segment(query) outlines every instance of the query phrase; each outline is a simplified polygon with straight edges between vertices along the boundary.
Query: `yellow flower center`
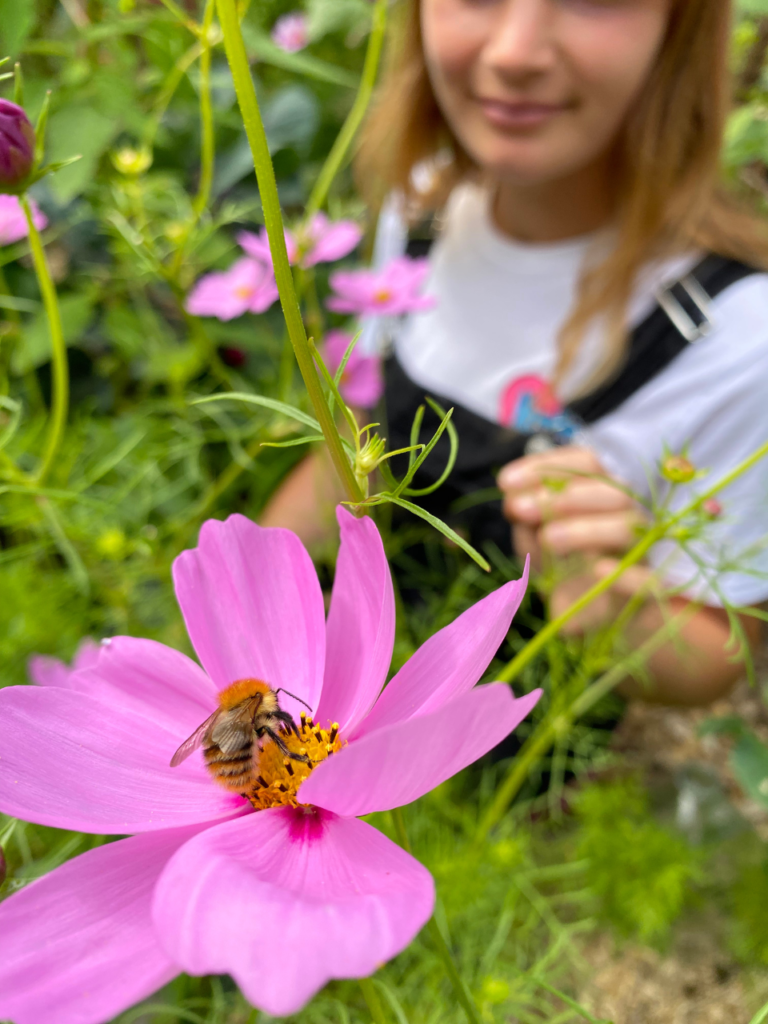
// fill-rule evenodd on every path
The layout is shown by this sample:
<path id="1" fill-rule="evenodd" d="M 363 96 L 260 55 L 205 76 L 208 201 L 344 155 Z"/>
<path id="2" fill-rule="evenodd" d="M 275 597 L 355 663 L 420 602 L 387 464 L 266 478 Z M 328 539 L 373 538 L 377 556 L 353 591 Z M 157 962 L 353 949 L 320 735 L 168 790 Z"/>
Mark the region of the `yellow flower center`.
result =
<path id="1" fill-rule="evenodd" d="M 338 734 L 338 723 L 334 723 L 326 731 L 302 712 L 298 737 L 292 734 L 283 733 L 281 737 L 288 749 L 297 754 L 306 755 L 311 760 L 309 764 L 287 758 L 272 740 L 266 740 L 258 757 L 253 786 L 246 795 L 255 810 L 260 810 L 278 806 L 300 807 L 297 792 L 302 782 L 309 776 L 315 765 L 341 749 L 343 744 Z"/>
<path id="2" fill-rule="evenodd" d="M 376 302 L 383 304 L 389 301 L 392 297 L 391 292 L 385 289 L 383 289 L 378 291 L 374 294 L 374 298 Z"/>
<path id="3" fill-rule="evenodd" d="M 247 286 L 240 286 L 234 289 L 234 293 L 237 298 L 248 299 L 252 297 L 254 292 L 254 288 Z"/>

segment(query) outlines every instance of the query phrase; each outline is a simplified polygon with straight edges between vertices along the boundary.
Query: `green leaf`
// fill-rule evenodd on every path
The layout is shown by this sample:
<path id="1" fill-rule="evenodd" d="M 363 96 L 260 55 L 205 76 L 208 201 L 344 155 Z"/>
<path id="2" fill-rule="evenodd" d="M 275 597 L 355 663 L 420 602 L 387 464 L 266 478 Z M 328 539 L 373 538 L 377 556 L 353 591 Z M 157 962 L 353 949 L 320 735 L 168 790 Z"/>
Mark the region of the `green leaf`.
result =
<path id="1" fill-rule="evenodd" d="M 21 420 L 21 416 L 22 408 L 21 403 L 7 396 L 0 396 L 0 409 L 5 410 L 5 413 L 0 421 L 3 426 L 0 432 L 0 451 L 11 441 L 17 430 Z"/>
<path id="2" fill-rule="evenodd" d="M 735 775 L 740 784 L 750 797 L 768 808 L 768 746 L 761 742 L 755 734 L 745 729 L 730 755 L 730 764 Z"/>
<path id="3" fill-rule="evenodd" d="M 277 47 L 266 33 L 244 23 L 242 29 L 248 51 L 262 61 L 290 72 L 354 89 L 358 84 L 358 77 L 351 72 L 304 53 L 289 53 Z"/>
<path id="4" fill-rule="evenodd" d="M 36 10 L 37 6 L 36 0 L 0 0 L 0 53 L 15 56 L 19 54 L 26 40 L 33 31 L 37 18 Z"/>
<path id="5" fill-rule="evenodd" d="M 23 328 L 20 342 L 13 351 L 12 367 L 14 374 L 21 375 L 51 360 L 51 344 L 47 316 L 43 308 Z M 64 338 L 67 345 L 75 345 L 89 325 L 92 318 L 94 298 L 91 294 L 77 293 L 61 296 L 59 302 Z"/>
<path id="6" fill-rule="evenodd" d="M 454 531 L 446 524 L 439 519 L 418 506 L 401 498 L 385 494 L 381 497 L 407 510 L 424 520 L 467 553 L 478 565 L 486 571 L 490 571 L 490 565 L 468 542 Z"/>
<path id="7" fill-rule="evenodd" d="M 247 393 L 235 392 L 227 392 L 193 400 L 191 404 L 200 405 L 216 401 L 229 400 L 239 401 L 271 409 L 308 426 L 320 434 L 321 430 L 319 423 L 310 415 L 288 404 L 264 396 Z"/>
<path id="8" fill-rule="evenodd" d="M 361 38 L 370 29 L 371 19 L 371 3 L 367 0 L 308 0 L 307 8 L 308 18 L 308 33 L 311 40 L 317 40 L 329 33 L 343 31 Z"/>
<path id="9" fill-rule="evenodd" d="M 310 435 L 282 442 L 264 442 L 259 447 L 285 448 L 297 446 L 309 443 L 321 442 L 325 440 L 324 435 L 320 434 L 316 435 Z"/>
<path id="10" fill-rule="evenodd" d="M 49 160 L 53 163 L 79 155 L 82 159 L 60 170 L 50 180 L 50 188 L 60 203 L 68 203 L 82 192 L 93 179 L 99 160 L 121 127 L 119 121 L 109 117 L 90 107 L 84 106 L 69 106 L 51 115 L 49 120 L 47 149 Z"/>

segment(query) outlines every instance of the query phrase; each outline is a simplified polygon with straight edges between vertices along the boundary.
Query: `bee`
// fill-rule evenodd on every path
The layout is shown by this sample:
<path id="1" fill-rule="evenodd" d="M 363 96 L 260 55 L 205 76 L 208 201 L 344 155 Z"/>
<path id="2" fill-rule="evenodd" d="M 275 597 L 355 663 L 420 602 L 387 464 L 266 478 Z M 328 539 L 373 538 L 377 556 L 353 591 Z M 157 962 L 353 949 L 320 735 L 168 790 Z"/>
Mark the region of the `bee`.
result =
<path id="1" fill-rule="evenodd" d="M 284 689 L 273 690 L 268 684 L 256 679 L 245 679 L 232 684 L 219 694 L 219 706 L 176 751 L 170 762 L 171 767 L 177 767 L 198 748 L 202 747 L 207 767 L 216 780 L 232 791 L 243 793 L 253 781 L 256 754 L 264 738 L 271 739 L 286 758 L 307 764 L 312 763 L 307 755 L 290 751 L 280 734 L 282 730 L 299 736 L 297 726 L 289 713 L 280 709 L 278 698 L 280 691 L 294 697 Z"/>

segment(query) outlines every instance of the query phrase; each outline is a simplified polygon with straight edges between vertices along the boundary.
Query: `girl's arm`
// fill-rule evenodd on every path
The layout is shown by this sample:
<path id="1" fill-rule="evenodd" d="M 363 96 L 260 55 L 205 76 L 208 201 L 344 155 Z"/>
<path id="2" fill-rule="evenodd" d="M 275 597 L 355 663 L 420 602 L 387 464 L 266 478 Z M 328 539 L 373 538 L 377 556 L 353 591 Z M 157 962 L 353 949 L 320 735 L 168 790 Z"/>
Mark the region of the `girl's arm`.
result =
<path id="1" fill-rule="evenodd" d="M 632 499 L 611 484 L 596 457 L 589 449 L 572 447 L 527 457 L 506 466 L 499 475 L 499 485 L 504 493 L 504 512 L 512 524 L 515 547 L 519 554 L 531 553 L 533 564 L 540 569 L 547 558 L 567 559 L 579 568 L 554 588 L 550 604 L 552 615 L 557 615 L 616 565 L 616 558 L 635 545 L 641 517 Z M 652 686 L 629 680 L 623 687 L 625 693 L 669 704 L 704 705 L 726 694 L 743 670 L 727 647 L 730 630 L 727 613 L 720 607 L 704 606 L 686 624 L 678 638 L 659 649 L 647 664 Z M 629 597 L 647 587 L 653 576 L 650 570 L 641 565 L 628 570 L 614 587 L 568 624 L 565 631 L 581 632 L 614 619 Z M 630 624 L 626 638 L 633 648 L 639 646 L 690 602 L 682 596 L 666 596 L 660 601 L 650 596 Z M 757 642 L 760 631 L 758 620 L 742 615 L 744 630 L 751 643 Z M 596 474 L 588 479 L 573 472 Z"/>
<path id="2" fill-rule="evenodd" d="M 261 525 L 267 527 L 283 527 L 294 531 L 308 548 L 315 548 L 331 541 L 336 534 L 335 507 L 345 496 L 340 483 L 324 447 L 312 452 L 293 469 L 272 496 L 259 520 Z"/>

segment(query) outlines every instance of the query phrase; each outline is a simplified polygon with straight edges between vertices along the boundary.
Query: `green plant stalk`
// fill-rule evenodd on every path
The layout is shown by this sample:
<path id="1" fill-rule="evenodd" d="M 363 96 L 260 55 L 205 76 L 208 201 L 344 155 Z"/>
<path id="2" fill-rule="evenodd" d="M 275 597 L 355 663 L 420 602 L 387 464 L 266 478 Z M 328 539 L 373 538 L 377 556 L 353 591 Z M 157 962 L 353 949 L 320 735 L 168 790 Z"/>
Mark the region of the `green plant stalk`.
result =
<path id="1" fill-rule="evenodd" d="M 375 1024 L 387 1024 L 386 1017 L 377 991 L 370 977 L 368 978 L 359 979 L 359 984 L 372 1018 Z"/>
<path id="2" fill-rule="evenodd" d="M 430 935 L 444 966 L 447 975 L 457 999 L 464 1011 L 470 1024 L 481 1024 L 480 1014 L 468 989 L 460 975 L 449 947 L 433 915 L 427 925 Z M 397 807 L 391 813 L 397 841 L 408 853 L 412 853 L 410 842 L 401 808 Z"/>
<path id="3" fill-rule="evenodd" d="M 597 1019 L 587 1010 L 577 1002 L 566 994 L 537 977 L 531 976 L 532 981 L 539 986 L 562 1001 L 591 1024 L 606 1024 L 606 1022 Z"/>
<path id="4" fill-rule="evenodd" d="M 207 0 L 201 29 L 200 88 L 201 169 L 198 191 L 193 203 L 193 212 L 177 248 L 170 272 L 174 278 L 178 277 L 190 237 L 207 206 L 210 198 L 213 180 L 215 159 L 215 135 L 211 91 L 211 46 L 210 39 L 216 0 Z"/>
<path id="5" fill-rule="evenodd" d="M 475 845 L 481 845 L 503 817 L 511 803 L 522 787 L 535 763 L 544 756 L 556 739 L 577 720 L 624 680 L 634 664 L 642 664 L 692 619 L 701 606 L 692 602 L 634 651 L 611 668 L 579 695 L 570 707 L 543 721 L 534 733 L 526 740 L 503 781 L 496 791 L 491 805 L 482 817 L 475 836 Z"/>
<path id="6" fill-rule="evenodd" d="M 53 369 L 51 415 L 48 436 L 41 466 L 34 478 L 35 483 L 42 484 L 48 477 L 64 436 L 69 402 L 69 375 L 66 348 L 57 294 L 50 272 L 41 239 L 33 219 L 28 199 L 25 193 L 19 198 L 27 220 L 29 242 L 35 271 L 46 311 L 51 339 Z"/>
<path id="7" fill-rule="evenodd" d="M 307 222 L 315 215 L 324 204 L 332 183 L 344 164 L 353 141 L 363 121 L 375 87 L 386 30 L 388 0 L 376 0 L 372 16 L 372 26 L 359 87 L 354 103 L 328 155 L 309 197 L 305 212 L 305 217 Z"/>
<path id="8" fill-rule="evenodd" d="M 768 1003 L 766 1003 L 754 1016 L 748 1024 L 763 1024 L 768 1018 Z"/>
<path id="9" fill-rule="evenodd" d="M 598 597 L 607 591 L 627 569 L 640 561 L 655 543 L 668 534 L 671 529 L 705 501 L 726 487 L 768 454 L 768 442 L 759 448 L 715 484 L 699 495 L 681 510 L 650 529 L 632 549 L 621 560 L 614 570 L 588 590 L 559 616 L 548 623 L 539 632 L 498 675 L 498 681 L 510 682 L 518 676 L 522 670 L 559 631 L 569 621 Z"/>
<path id="10" fill-rule="evenodd" d="M 301 373 L 335 468 L 351 502 L 360 503 L 365 499 L 344 450 L 340 435 L 322 389 L 309 346 L 297 298 L 285 243 L 284 230 L 275 176 L 238 19 L 235 0 L 217 0 L 226 51 L 247 136 L 250 144 L 273 262 L 276 281 L 288 332 Z"/>

